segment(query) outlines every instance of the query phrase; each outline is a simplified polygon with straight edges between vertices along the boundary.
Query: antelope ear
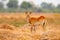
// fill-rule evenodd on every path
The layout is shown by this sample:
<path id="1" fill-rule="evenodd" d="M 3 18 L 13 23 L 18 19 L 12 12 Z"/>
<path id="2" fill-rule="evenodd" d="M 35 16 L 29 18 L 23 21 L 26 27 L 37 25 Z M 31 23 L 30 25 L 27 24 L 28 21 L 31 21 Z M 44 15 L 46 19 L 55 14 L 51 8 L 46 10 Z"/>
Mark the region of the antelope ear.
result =
<path id="1" fill-rule="evenodd" d="M 32 14 L 32 12 L 29 12 L 29 14 Z"/>
<path id="2" fill-rule="evenodd" d="M 28 14 L 27 10 L 25 13 L 26 14 Z"/>

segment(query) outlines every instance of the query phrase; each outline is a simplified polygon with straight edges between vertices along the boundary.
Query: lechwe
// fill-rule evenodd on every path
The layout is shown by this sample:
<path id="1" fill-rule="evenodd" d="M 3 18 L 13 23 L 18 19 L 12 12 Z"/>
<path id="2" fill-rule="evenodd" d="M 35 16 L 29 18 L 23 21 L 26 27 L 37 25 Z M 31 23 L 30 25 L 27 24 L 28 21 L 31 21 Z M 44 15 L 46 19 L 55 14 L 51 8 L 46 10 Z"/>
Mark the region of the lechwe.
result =
<path id="1" fill-rule="evenodd" d="M 39 16 L 38 18 L 34 17 L 31 17 L 31 13 L 33 12 L 25 12 L 27 20 L 28 23 L 31 24 L 31 33 L 33 29 L 35 31 L 36 31 L 36 27 L 35 25 L 37 22 L 40 26 L 41 24 L 44 29 L 45 27 L 44 28 L 45 24 L 45 17 L 43 16 Z"/>

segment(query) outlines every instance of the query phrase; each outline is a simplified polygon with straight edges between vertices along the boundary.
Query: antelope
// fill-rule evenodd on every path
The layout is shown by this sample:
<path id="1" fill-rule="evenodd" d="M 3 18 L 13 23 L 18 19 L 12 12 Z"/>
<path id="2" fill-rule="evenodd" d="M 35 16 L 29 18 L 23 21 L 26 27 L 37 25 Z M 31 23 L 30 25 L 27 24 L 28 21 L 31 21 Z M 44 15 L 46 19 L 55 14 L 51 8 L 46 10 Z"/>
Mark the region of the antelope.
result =
<path id="1" fill-rule="evenodd" d="M 27 19 L 27 21 L 30 25 L 31 23 L 31 33 L 33 29 L 35 32 L 36 30 L 36 28 L 35 23 L 39 23 L 39 25 L 42 25 L 44 29 L 45 23 L 45 17 L 43 16 L 39 16 L 38 18 L 34 17 L 31 17 L 31 12 L 27 13 L 29 12 L 25 12 Z"/>

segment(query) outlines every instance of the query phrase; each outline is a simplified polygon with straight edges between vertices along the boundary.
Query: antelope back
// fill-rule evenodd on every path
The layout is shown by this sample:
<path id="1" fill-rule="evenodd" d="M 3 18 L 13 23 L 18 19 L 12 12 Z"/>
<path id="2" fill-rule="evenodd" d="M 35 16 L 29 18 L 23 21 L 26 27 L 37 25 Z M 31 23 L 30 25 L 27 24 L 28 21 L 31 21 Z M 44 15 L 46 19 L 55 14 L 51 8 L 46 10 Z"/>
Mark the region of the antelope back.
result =
<path id="1" fill-rule="evenodd" d="M 38 18 L 38 22 L 40 20 L 44 20 L 46 18 L 43 16 L 41 16 Z"/>

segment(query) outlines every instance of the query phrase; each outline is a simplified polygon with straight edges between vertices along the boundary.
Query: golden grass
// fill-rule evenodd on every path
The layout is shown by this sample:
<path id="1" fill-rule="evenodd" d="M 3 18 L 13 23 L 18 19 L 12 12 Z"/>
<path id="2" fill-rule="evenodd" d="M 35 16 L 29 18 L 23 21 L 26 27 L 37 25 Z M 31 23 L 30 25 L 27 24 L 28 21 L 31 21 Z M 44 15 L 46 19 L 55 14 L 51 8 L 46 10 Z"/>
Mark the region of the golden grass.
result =
<path id="1" fill-rule="evenodd" d="M 32 26 L 28 26 L 28 23 L 26 21 L 26 15 L 23 13 L 14 13 L 16 14 L 13 13 L 9 14 L 11 13 L 6 13 L 4 14 L 0 14 L 0 40 L 60 40 L 60 14 L 56 13 L 52 14 L 51 12 L 51 14 L 47 13 L 43 14 L 45 13 L 38 14 L 40 13 L 36 14 L 33 13 L 31 16 L 31 17 L 34 16 L 35 17 L 39 17 L 40 15 L 44 15 L 46 17 L 47 23 L 46 27 L 46 31 L 45 33 L 42 27 L 43 26 L 37 26 L 36 31 L 37 32 L 31 32 L 30 27 Z"/>

